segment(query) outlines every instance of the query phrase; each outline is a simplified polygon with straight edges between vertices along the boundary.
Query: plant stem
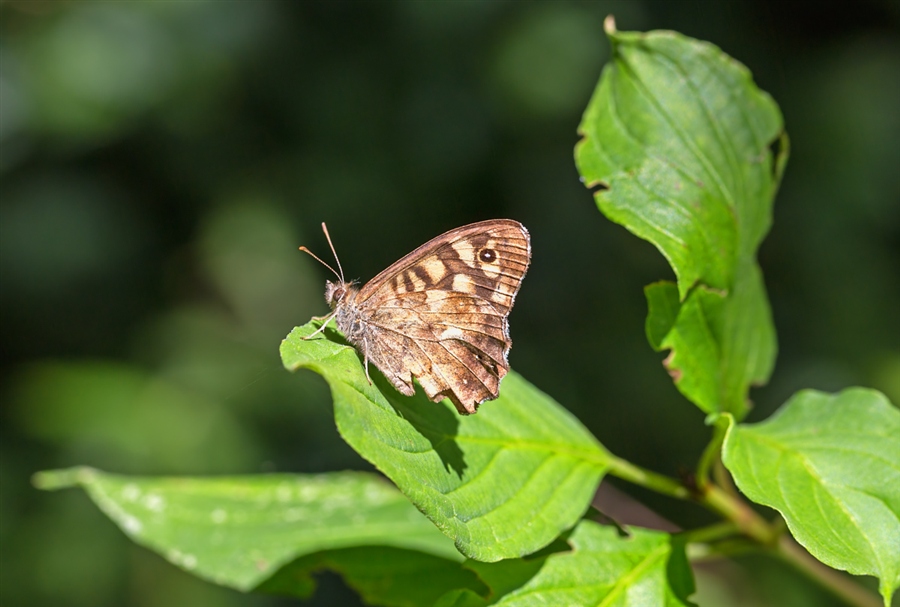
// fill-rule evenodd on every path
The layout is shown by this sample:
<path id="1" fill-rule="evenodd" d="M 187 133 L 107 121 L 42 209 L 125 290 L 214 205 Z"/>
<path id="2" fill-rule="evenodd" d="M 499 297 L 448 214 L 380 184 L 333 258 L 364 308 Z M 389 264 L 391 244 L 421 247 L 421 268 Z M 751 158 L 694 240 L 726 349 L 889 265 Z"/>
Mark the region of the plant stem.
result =
<path id="1" fill-rule="evenodd" d="M 713 423 L 713 435 L 709 443 L 705 449 L 698 464 L 696 475 L 696 483 L 698 488 L 702 491 L 708 486 L 710 482 L 709 478 L 711 470 L 719 460 L 722 446 L 729 426 L 728 419 L 724 417 L 720 417 Z"/>
<path id="2" fill-rule="evenodd" d="M 650 489 L 662 494 L 681 499 L 691 499 L 692 495 L 690 491 L 675 479 L 647 470 L 622 459 L 613 456 L 610 465 L 610 473 L 618 477 L 640 486 Z"/>
<path id="3" fill-rule="evenodd" d="M 861 586 L 850 577 L 821 563 L 812 556 L 788 535 L 784 534 L 778 540 L 776 552 L 781 558 L 849 604 L 858 607 L 883 607 L 882 601 L 878 597 Z"/>
<path id="4" fill-rule="evenodd" d="M 613 457 L 610 466 L 610 473 L 625 480 L 669 496 L 681 499 L 689 499 L 697 502 L 731 522 L 744 534 L 767 546 L 774 546 L 777 537 L 769 524 L 743 501 L 727 493 L 716 485 L 708 484 L 706 488 L 698 493 L 693 492 L 676 480 L 642 468 L 625 460 Z"/>
<path id="5" fill-rule="evenodd" d="M 710 541 L 726 536 L 736 530 L 754 541 L 760 546 L 765 547 L 849 604 L 855 607 L 883 607 L 878 597 L 856 583 L 849 577 L 823 564 L 810 555 L 791 538 L 780 519 L 771 523 L 754 511 L 746 501 L 717 485 L 708 482 L 697 492 L 693 492 L 674 479 L 642 468 L 624 460 L 613 457 L 610 464 L 610 473 L 620 478 L 671 497 L 693 500 L 723 517 L 727 522 L 686 533 L 690 542 Z"/>
<path id="6" fill-rule="evenodd" d="M 716 460 L 716 461 L 712 471 L 714 482 L 727 493 L 732 496 L 739 499 L 740 495 L 736 488 L 728 471 L 725 467 L 720 458 Z"/>
<path id="7" fill-rule="evenodd" d="M 683 532 L 679 535 L 686 539 L 689 543 L 707 543 L 734 536 L 741 531 L 733 522 L 726 521 L 704 527 Z"/>
<path id="8" fill-rule="evenodd" d="M 625 480 L 669 496 L 681 499 L 689 499 L 697 502 L 731 522 L 744 534 L 767 546 L 774 546 L 776 537 L 769 524 L 743 501 L 730 495 L 716 485 L 708 484 L 706 488 L 698 493 L 692 491 L 674 479 L 642 468 L 625 460 L 613 457 L 610 467 L 610 473 Z"/>
<path id="9" fill-rule="evenodd" d="M 708 485 L 701 495 L 696 499 L 701 504 L 732 522 L 746 535 L 764 546 L 773 547 L 777 543 L 778 536 L 771 524 L 758 514 L 744 501 L 736 498 L 715 485 Z"/>

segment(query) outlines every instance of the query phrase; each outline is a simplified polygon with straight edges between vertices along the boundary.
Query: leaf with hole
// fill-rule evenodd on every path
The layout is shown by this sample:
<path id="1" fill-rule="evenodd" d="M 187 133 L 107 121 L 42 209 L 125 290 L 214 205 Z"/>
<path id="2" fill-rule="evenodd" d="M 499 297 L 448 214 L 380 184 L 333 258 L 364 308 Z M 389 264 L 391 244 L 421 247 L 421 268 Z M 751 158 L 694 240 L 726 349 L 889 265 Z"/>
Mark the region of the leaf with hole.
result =
<path id="1" fill-rule="evenodd" d="M 762 277 L 754 257 L 771 223 L 771 206 L 786 161 L 787 144 L 778 107 L 770 97 L 755 86 L 747 69 L 715 46 L 671 32 L 618 32 L 608 23 L 607 30 L 614 56 L 605 68 L 579 128 L 583 137 L 576 148 L 576 162 L 587 186 L 605 185 L 594 193 L 599 209 L 610 219 L 655 245 L 671 264 L 678 281 L 648 286 L 647 334 L 654 348 L 673 350 L 666 364 L 679 390 L 705 412 L 730 412 L 741 418 L 746 412 L 748 387 L 768 380 L 776 352 L 775 334 Z"/>

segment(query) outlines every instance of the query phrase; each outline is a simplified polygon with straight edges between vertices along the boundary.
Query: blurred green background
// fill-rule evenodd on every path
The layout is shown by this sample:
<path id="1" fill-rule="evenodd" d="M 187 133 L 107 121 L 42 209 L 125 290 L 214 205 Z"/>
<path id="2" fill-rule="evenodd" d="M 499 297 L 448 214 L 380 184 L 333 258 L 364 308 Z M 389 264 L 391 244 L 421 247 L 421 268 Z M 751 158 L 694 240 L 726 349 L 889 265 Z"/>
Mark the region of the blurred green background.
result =
<path id="1" fill-rule="evenodd" d="M 80 492 L 40 493 L 28 481 L 35 470 L 84 464 L 126 474 L 201 474 L 370 469 L 336 434 L 326 383 L 311 373 L 288 374 L 280 365 L 277 346 L 290 329 L 327 310 L 322 295 L 326 271 L 296 249 L 301 243 L 329 258 L 318 224 L 326 220 L 348 275 L 366 280 L 432 236 L 464 223 L 495 217 L 518 218 L 532 233 L 534 260 L 512 316 L 512 366 L 576 414 L 614 453 L 670 475 L 693 466 L 708 437 L 701 412 L 679 396 L 644 337 L 644 284 L 673 275 L 655 249 L 605 220 L 578 179 L 572 156 L 577 124 L 609 52 L 601 20 L 613 12 L 621 30 L 673 29 L 714 43 L 745 64 L 783 109 L 793 149 L 771 232 L 760 253 L 780 338 L 780 357 L 770 385 L 755 391 L 753 419 L 765 418 L 796 389 L 872 385 L 900 403 L 900 7 L 897 2 L 664 1 L 572 2 L 459 1 L 455 2 L 74 2 L 25 0 L 0 3 L 0 263 L 2 319 L 2 426 L 0 438 L 0 604 L 40 606 L 291 605 L 290 601 L 241 594 L 202 583 L 128 541 Z M 797 575 L 762 558 L 698 568 L 703 601 L 709 605 L 827 605 L 829 600 Z M 709 520 L 699 509 L 623 487 L 683 526 Z M 336 577 L 325 575 L 314 605 L 353 605 L 354 597 Z"/>

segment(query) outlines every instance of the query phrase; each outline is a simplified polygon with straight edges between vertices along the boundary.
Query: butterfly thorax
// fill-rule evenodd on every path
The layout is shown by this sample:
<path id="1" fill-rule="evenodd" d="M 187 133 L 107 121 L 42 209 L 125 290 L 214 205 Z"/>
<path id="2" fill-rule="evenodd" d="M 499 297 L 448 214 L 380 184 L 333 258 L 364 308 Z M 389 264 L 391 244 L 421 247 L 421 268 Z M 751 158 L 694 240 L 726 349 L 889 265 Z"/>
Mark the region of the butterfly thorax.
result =
<path id="1" fill-rule="evenodd" d="M 335 312 L 335 318 L 337 325 L 348 341 L 360 347 L 363 343 L 364 325 L 360 319 L 360 314 L 356 304 L 356 297 L 360 289 L 353 282 L 336 282 L 326 281 L 325 299 L 328 304 Z"/>

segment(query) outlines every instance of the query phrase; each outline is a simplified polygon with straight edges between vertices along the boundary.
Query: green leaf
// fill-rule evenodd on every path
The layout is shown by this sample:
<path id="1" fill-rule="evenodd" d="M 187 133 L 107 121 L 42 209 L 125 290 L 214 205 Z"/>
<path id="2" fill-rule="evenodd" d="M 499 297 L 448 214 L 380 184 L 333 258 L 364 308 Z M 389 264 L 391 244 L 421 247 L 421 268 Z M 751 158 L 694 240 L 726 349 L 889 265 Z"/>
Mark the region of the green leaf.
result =
<path id="1" fill-rule="evenodd" d="M 282 342 L 281 355 L 286 369 L 308 368 L 324 376 L 332 390 L 337 426 L 343 438 L 358 452 L 382 471 L 469 557 L 486 562 L 521 556 L 545 547 L 564 530 L 572 527 L 586 510 L 601 477 L 608 468 L 610 455 L 570 413 L 512 371 L 503 379 L 499 398 L 484 404 L 476 415 L 460 416 L 450 402 L 431 403 L 420 390 L 413 398 L 402 396 L 371 366 L 372 386 L 367 382 L 359 355 L 331 328 L 313 340 L 303 340 L 317 328 L 312 323 L 297 328 Z"/>
<path id="2" fill-rule="evenodd" d="M 620 537 L 617 529 L 584 520 L 573 531 L 568 540 L 572 548 L 569 552 L 556 553 L 539 559 L 496 563 L 467 562 L 466 566 L 476 571 L 492 590 L 492 600 L 483 599 L 468 590 L 458 590 L 445 595 L 437 605 L 441 607 L 497 605 L 507 607 L 523 607 L 535 605 L 605 605 L 622 607 L 673 606 L 693 605 L 687 599 L 694 591 L 693 577 L 681 541 L 665 533 L 633 528 L 630 537 Z"/>
<path id="3" fill-rule="evenodd" d="M 668 281 L 659 281 L 645 287 L 645 294 L 648 304 L 648 315 L 645 324 L 645 331 L 649 342 L 654 349 L 658 351 L 664 349 L 664 343 L 676 324 L 681 307 L 676 285 Z"/>
<path id="4" fill-rule="evenodd" d="M 594 193 L 599 209 L 610 219 L 655 245 L 672 265 L 678 285 L 648 287 L 647 335 L 654 348 L 674 350 L 666 364 L 680 391 L 705 412 L 730 412 L 741 418 L 746 413 L 748 386 L 765 382 L 770 374 L 776 352 L 775 334 L 762 277 L 754 257 L 771 223 L 771 206 L 787 158 L 787 142 L 777 104 L 753 84 L 749 71 L 716 47 L 672 32 L 618 33 L 609 21 L 607 27 L 614 57 L 605 68 L 579 128 L 583 138 L 576 147 L 576 163 L 588 187 L 603 186 Z M 777 153 L 770 148 L 776 142 L 782 146 Z"/>
<path id="5" fill-rule="evenodd" d="M 247 592 L 265 582 L 263 590 L 308 597 L 315 585 L 308 574 L 328 566 L 348 576 L 348 582 L 375 603 L 389 605 L 415 605 L 418 597 L 431 594 L 435 597 L 458 586 L 484 592 L 484 585 L 460 567 L 463 559 L 450 542 L 393 487 L 373 474 L 348 472 L 313 475 L 278 474 L 235 477 L 182 478 L 118 476 L 85 467 L 39 473 L 34 483 L 45 490 L 81 485 L 101 509 L 134 541 L 159 553 L 175 565 L 209 581 Z M 377 584 L 377 579 L 400 579 L 412 562 L 438 586 L 429 590 L 411 586 L 407 592 Z M 361 553 L 371 562 L 367 566 L 359 561 Z"/>
<path id="6" fill-rule="evenodd" d="M 579 128 L 584 137 L 576 149 L 576 160 L 588 186 L 604 184 L 609 188 L 598 192 L 595 199 L 605 215 L 657 246 L 671 263 L 678 279 L 680 296 L 683 300 L 694 283 L 701 282 L 712 288 L 730 289 L 741 257 L 752 257 L 771 224 L 771 205 L 782 169 L 769 147 L 782 133 L 782 119 L 775 101 L 755 86 L 748 69 L 711 44 L 666 31 L 643 33 L 608 31 L 614 58 L 605 68 Z"/>
<path id="7" fill-rule="evenodd" d="M 797 393 L 769 420 L 756 424 L 733 424 L 728 431 L 724 445 L 723 460 L 741 491 L 754 501 L 776 509 L 781 513 L 795 538 L 814 556 L 830 566 L 853 573 L 877 576 L 886 602 L 900 584 L 900 413 L 883 395 L 874 390 L 853 388 L 834 395 L 810 390 Z"/>
<path id="8" fill-rule="evenodd" d="M 324 551 L 303 557 L 284 567 L 272 578 L 256 589 L 271 594 L 290 595 L 306 599 L 311 593 L 313 582 L 312 573 L 326 569 L 340 574 L 350 587 L 356 590 L 367 604 L 403 607 L 415 607 L 434 604 L 441 597 L 451 591 L 462 591 L 477 599 L 489 594 L 490 590 L 473 571 L 465 569 L 460 562 L 411 550 L 382 547 L 359 547 Z"/>

